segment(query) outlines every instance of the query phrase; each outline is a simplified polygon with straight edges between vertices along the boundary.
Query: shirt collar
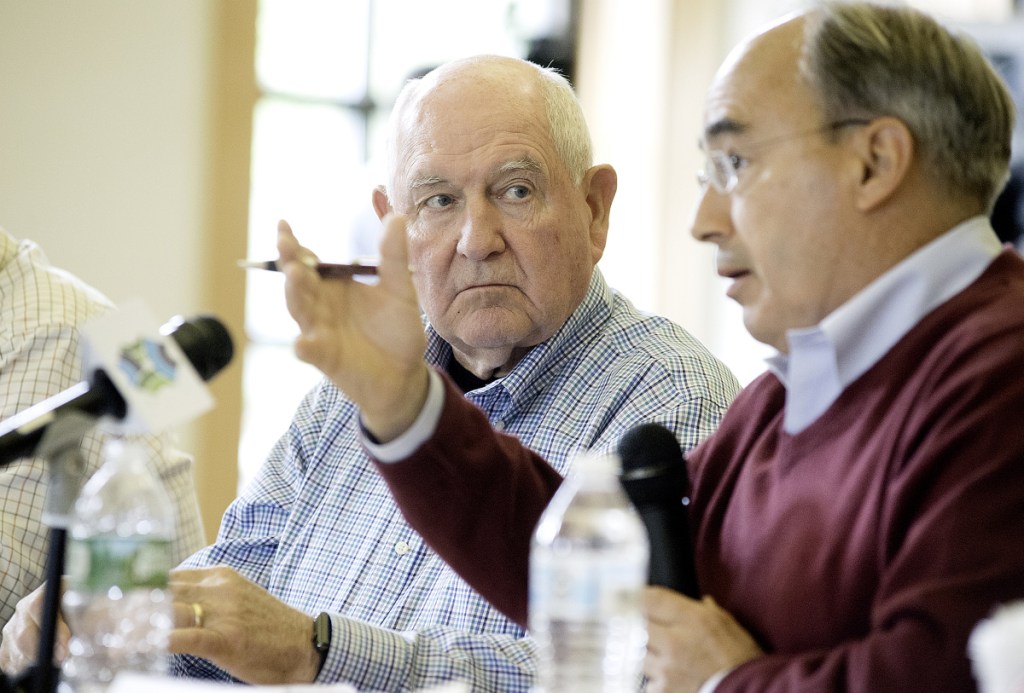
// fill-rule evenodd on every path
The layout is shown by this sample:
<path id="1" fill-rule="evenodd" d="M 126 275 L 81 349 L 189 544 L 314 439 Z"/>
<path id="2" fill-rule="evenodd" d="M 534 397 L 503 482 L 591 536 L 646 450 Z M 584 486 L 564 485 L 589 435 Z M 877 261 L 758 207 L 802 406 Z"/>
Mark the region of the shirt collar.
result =
<path id="1" fill-rule="evenodd" d="M 484 386 L 480 391 L 499 386 L 504 388 L 515 398 L 530 388 L 545 388 L 546 379 L 540 375 L 548 369 L 549 364 L 563 357 L 566 352 L 577 349 L 588 342 L 591 335 L 597 333 L 612 313 L 613 293 L 599 269 L 595 267 L 588 286 L 588 290 L 581 303 L 553 336 L 534 347 L 519 361 L 507 375 Z M 451 346 L 428 323 L 426 359 L 428 363 L 444 370 L 452 356 Z"/>
<path id="2" fill-rule="evenodd" d="M 802 431 L 824 413 L 847 387 L 876 363 L 915 325 L 928 313 L 964 289 L 978 278 L 1001 250 L 1001 246 L 986 217 L 978 216 L 965 221 L 921 248 L 883 274 L 815 326 L 786 332 L 790 355 L 778 354 L 768 359 L 769 367 L 788 389 L 783 429 L 791 435 Z"/>

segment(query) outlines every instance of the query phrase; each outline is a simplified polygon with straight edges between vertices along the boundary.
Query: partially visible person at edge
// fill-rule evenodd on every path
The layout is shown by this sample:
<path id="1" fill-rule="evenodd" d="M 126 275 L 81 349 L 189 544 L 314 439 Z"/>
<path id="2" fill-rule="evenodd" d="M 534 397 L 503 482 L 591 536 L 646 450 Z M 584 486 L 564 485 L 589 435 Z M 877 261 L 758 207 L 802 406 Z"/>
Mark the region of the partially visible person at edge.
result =
<path id="1" fill-rule="evenodd" d="M 693 485 L 690 515 L 702 601 L 652 587 L 648 594 L 649 646 L 645 669 L 652 691 L 968 691 L 974 688 L 965 644 L 973 626 L 999 604 L 1024 597 L 1024 426 L 1024 260 L 999 243 L 986 217 L 1007 176 L 1014 108 L 1008 91 L 976 46 L 914 9 L 856 2 L 825 5 L 785 19 L 734 49 L 708 91 L 702 140 L 707 160 L 690 233 L 717 248 L 717 264 L 752 336 L 778 350 L 766 373 L 741 392 L 714 435 L 687 456 Z M 378 306 L 415 305 L 415 285 L 407 275 L 403 219 L 387 223 L 380 286 L 375 290 L 321 281 L 298 261 L 304 251 L 286 230 L 278 239 L 289 305 L 302 331 L 296 349 L 355 399 L 368 434 L 406 453 L 376 457 L 410 523 L 483 594 L 522 625 L 526 619 L 528 536 L 562 473 L 510 439 L 478 438 L 489 430 L 485 420 L 415 358 L 421 346 L 410 309 L 375 333 L 361 316 Z M 408 398 L 402 408 L 390 406 L 399 392 Z M 415 221 L 408 230 L 410 246 L 418 239 Z"/>
<path id="2" fill-rule="evenodd" d="M 447 374 L 455 395 L 485 418 L 486 432 L 454 437 L 463 449 L 518 441 L 565 471 L 579 450 L 613 448 L 624 431 L 645 420 L 665 424 L 688 448 L 709 435 L 739 388 L 729 371 L 685 331 L 667 320 L 642 314 L 607 285 L 596 265 L 604 249 L 617 174 L 609 165 L 592 165 L 589 135 L 574 93 L 563 77 L 521 60 L 482 56 L 448 64 L 404 88 L 393 112 L 387 162 L 389 180 L 372 198 L 379 216 L 397 209 L 411 218 L 410 256 L 421 301 L 409 289 L 399 302 L 337 311 L 326 329 L 346 329 L 349 319 L 371 320 L 376 349 L 410 348 L 387 338 L 393 323 L 413 326 L 412 368 L 422 379 L 408 384 L 409 363 L 393 371 L 372 349 L 347 356 L 380 376 L 366 385 L 390 397 L 384 406 L 404 409 L 415 402 L 428 370 Z M 405 691 L 459 678 L 478 691 L 528 691 L 535 675 L 534 647 L 520 626 L 500 614 L 447 567 L 408 526 L 366 454 L 355 405 L 326 379 L 301 405 L 287 434 L 278 443 L 255 480 L 227 511 L 216 544 L 195 555 L 172 578 L 179 628 L 171 636 L 177 674 L 262 683 L 348 681 L 362 690 Z M 313 646 L 313 623 L 321 612 L 330 624 L 330 644 L 322 655 Z M 384 286 L 393 281 L 386 266 Z"/>
<path id="3" fill-rule="evenodd" d="M 79 350 L 79 327 L 89 319 L 113 308 L 108 299 L 73 275 L 51 266 L 37 244 L 28 240 L 18 240 L 0 228 L 0 420 L 4 420 L 80 382 L 84 377 Z M 48 483 L 48 465 L 44 459 L 28 457 L 0 469 L 0 628 L 12 618 L 17 602 L 44 583 L 49 529 L 42 522 Z M 172 446 L 165 437 L 143 436 L 153 470 L 160 477 L 177 511 L 177 523 L 172 548 L 175 561 L 179 561 L 205 545 L 194 485 L 192 459 Z M 104 435 L 95 429 L 83 436 L 82 451 L 86 479 L 102 465 Z"/>

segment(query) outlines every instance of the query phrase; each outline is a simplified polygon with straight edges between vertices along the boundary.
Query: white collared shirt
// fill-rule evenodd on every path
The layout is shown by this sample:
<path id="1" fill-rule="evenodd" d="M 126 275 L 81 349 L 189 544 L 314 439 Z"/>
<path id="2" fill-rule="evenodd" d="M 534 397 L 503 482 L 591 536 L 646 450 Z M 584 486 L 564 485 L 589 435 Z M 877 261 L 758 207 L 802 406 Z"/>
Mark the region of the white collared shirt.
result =
<path id="1" fill-rule="evenodd" d="M 784 422 L 785 433 L 796 434 L 804 430 L 824 413 L 847 387 L 876 363 L 928 313 L 973 283 L 1001 251 L 1002 247 L 987 218 L 978 215 L 965 221 L 921 248 L 887 271 L 826 317 L 816 327 L 788 330 L 789 355 L 778 353 L 767 360 L 769 367 L 787 388 Z"/>

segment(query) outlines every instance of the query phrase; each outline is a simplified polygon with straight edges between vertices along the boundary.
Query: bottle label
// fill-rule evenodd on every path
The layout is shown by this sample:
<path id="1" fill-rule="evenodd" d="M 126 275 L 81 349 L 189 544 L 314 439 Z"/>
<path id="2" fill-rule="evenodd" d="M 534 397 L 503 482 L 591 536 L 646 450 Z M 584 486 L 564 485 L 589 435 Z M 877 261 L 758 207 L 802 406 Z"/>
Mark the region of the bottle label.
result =
<path id="1" fill-rule="evenodd" d="M 646 583 L 646 567 L 642 562 L 623 560 L 617 561 L 602 557 L 573 556 L 571 560 L 556 560 L 550 555 L 534 556 L 531 563 L 530 596 L 531 609 L 544 614 L 549 618 L 571 620 L 608 617 L 636 613 L 642 610 L 643 589 Z"/>
<path id="2" fill-rule="evenodd" d="M 99 535 L 82 539 L 71 539 L 68 543 L 66 558 L 66 567 L 70 582 L 74 588 L 91 591 L 104 590 L 116 585 L 125 591 L 136 588 L 163 588 L 167 586 L 169 572 L 172 567 L 171 554 L 171 544 L 169 539 L 147 536 L 124 537 Z"/>

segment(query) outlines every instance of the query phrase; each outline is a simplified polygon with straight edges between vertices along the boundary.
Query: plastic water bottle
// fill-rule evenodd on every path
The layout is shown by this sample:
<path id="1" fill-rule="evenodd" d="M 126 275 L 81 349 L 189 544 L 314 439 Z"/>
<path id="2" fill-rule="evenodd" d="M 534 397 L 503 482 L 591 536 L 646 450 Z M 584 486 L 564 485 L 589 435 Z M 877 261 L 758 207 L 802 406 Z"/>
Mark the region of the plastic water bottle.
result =
<path id="1" fill-rule="evenodd" d="M 529 599 L 529 629 L 539 648 L 539 688 L 545 693 L 621 693 L 638 691 L 647 636 L 642 601 L 648 573 L 649 543 L 645 527 L 623 491 L 618 478 L 621 463 L 616 455 L 584 455 L 576 462 L 572 475 L 562 484 L 541 517 L 533 537 L 530 558 Z"/>
<path id="2" fill-rule="evenodd" d="M 84 486 L 75 505 L 66 554 L 67 581 L 62 610 L 72 632 L 68 658 L 63 669 L 65 682 L 77 693 L 103 691 L 118 671 L 167 673 L 167 640 L 173 624 L 172 601 L 167 585 L 171 561 L 171 544 L 174 528 L 174 508 L 161 483 L 146 464 L 148 450 L 141 442 L 124 439 L 110 439 L 104 447 L 105 463 Z"/>

